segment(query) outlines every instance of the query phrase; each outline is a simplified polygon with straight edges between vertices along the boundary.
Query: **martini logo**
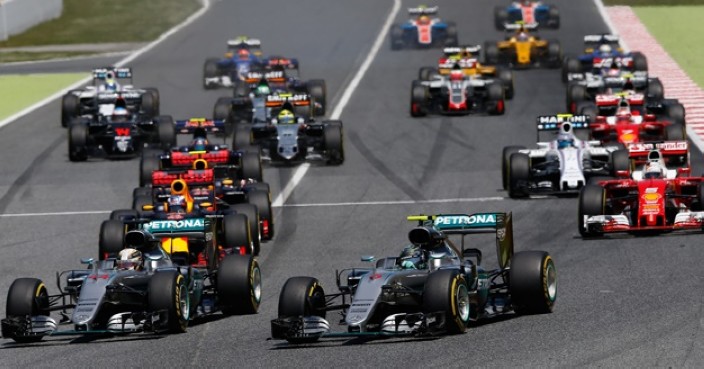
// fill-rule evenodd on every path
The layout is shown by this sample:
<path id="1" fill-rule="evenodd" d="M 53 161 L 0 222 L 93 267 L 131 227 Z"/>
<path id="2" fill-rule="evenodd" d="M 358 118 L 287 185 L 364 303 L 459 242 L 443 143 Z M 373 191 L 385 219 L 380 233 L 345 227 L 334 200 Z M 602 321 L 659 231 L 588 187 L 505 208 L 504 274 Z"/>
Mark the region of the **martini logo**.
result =
<path id="1" fill-rule="evenodd" d="M 144 226 L 145 230 L 152 232 L 160 232 L 183 231 L 201 231 L 205 229 L 205 224 L 204 219 L 200 218 L 200 219 L 169 220 L 152 221 Z"/>
<path id="2" fill-rule="evenodd" d="M 436 217 L 433 224 L 440 229 L 459 228 L 484 227 L 491 227 L 496 226 L 496 214 L 492 213 L 488 213 L 484 214 L 462 215 L 441 215 Z"/>

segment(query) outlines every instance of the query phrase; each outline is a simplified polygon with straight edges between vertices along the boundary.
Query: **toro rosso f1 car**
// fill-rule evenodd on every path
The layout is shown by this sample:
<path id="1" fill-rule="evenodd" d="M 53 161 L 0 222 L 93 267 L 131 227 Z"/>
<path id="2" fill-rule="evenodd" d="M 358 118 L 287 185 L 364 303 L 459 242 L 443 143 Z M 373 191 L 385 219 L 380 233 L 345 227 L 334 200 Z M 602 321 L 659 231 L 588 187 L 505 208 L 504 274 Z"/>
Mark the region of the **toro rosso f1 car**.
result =
<path id="1" fill-rule="evenodd" d="M 635 72 L 633 71 L 648 72 L 648 65 L 647 58 L 641 52 L 627 52 L 622 49 L 619 44 L 619 36 L 608 34 L 597 34 L 595 35 L 585 35 L 584 40 L 585 49 L 584 53 L 578 56 L 566 56 L 562 62 L 562 74 L 563 82 L 567 82 L 569 74 L 587 73 L 613 64 L 626 71 Z"/>
<path id="2" fill-rule="evenodd" d="M 409 47 L 435 47 L 454 46 L 458 44 L 456 24 L 453 22 L 445 22 L 437 18 L 430 18 L 437 13 L 439 7 L 427 7 L 421 6 L 416 8 L 408 8 L 408 14 L 413 17 L 401 25 L 395 24 L 391 26 L 390 33 L 392 50 L 398 50 Z"/>
<path id="3" fill-rule="evenodd" d="M 22 343 L 37 342 L 47 336 L 100 334 L 105 335 L 145 332 L 157 332 L 178 333 L 185 332 L 190 321 L 219 311 L 228 314 L 250 314 L 257 313 L 261 297 L 261 274 L 257 260 L 248 255 L 229 255 L 211 271 L 203 271 L 176 263 L 161 248 L 158 241 L 146 231 L 131 231 L 125 237 L 125 246 L 145 256 L 141 262 L 129 265 L 113 258 L 102 261 L 82 258 L 81 263 L 88 265 L 88 269 L 69 270 L 58 274 L 57 280 L 59 292 L 51 295 L 42 280 L 34 278 L 19 278 L 14 281 L 8 291 L 6 317 L 1 323 L 3 337 Z"/>
<path id="4" fill-rule="evenodd" d="M 408 233 L 410 245 L 406 246 L 398 257 L 388 257 L 377 260 L 370 256 L 361 260 L 377 263 L 375 267 L 344 269 L 335 273 L 339 292 L 327 294 L 318 279 L 310 277 L 294 277 L 287 280 L 279 296 L 278 318 L 271 321 L 271 331 L 273 339 L 284 339 L 292 343 L 310 343 L 326 337 L 361 337 L 415 336 L 443 333 L 456 334 L 464 332 L 468 323 L 513 312 L 520 314 L 552 312 L 556 299 L 556 270 L 552 258 L 545 251 L 526 251 L 514 253 L 511 213 L 484 213 L 470 215 L 452 214 L 409 216 L 407 220 L 418 221 L 418 226 Z M 486 269 L 481 265 L 482 253 L 478 248 L 465 248 L 464 237 L 477 233 L 494 233 L 499 266 L 495 269 Z M 341 311 L 346 331 L 335 333 L 326 316 L 332 311 Z M 452 235 L 459 235 L 462 241 L 459 247 L 448 238 Z"/>

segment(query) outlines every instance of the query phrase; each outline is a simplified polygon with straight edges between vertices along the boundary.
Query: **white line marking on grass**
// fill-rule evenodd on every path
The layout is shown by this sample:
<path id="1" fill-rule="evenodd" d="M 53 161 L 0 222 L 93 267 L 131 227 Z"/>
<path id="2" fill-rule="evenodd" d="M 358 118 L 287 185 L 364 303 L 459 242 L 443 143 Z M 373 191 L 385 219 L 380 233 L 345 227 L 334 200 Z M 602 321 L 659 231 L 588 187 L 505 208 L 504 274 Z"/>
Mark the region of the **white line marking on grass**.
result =
<path id="1" fill-rule="evenodd" d="M 121 67 L 131 62 L 138 57 L 152 49 L 172 35 L 192 23 L 209 9 L 211 4 L 210 0 L 201 0 L 203 6 L 198 11 L 194 13 L 181 23 L 162 34 L 155 40 L 116 63 L 115 66 Z M 87 77 L 79 81 L 22 110 L 0 121 L 0 127 L 7 125 L 24 116 L 31 113 L 40 108 L 59 98 L 70 90 L 79 88 L 91 81 L 91 77 Z M 57 113 L 57 121 L 59 115 Z"/>
<path id="2" fill-rule="evenodd" d="M 276 207 L 328 207 L 351 206 L 366 206 L 389 205 L 410 205 L 423 204 L 446 203 L 456 203 L 479 202 L 504 201 L 504 197 L 479 197 L 477 198 L 463 198 L 441 199 L 417 200 L 380 201 L 347 202 L 331 203 L 321 203 L 299 204 L 287 204 L 279 205 Z"/>
<path id="3" fill-rule="evenodd" d="M 394 4 L 382 28 L 370 50 L 357 72 L 346 88 L 340 100 L 333 110 L 329 118 L 333 120 L 339 119 L 343 110 L 349 102 L 352 96 L 377 54 L 386 38 L 386 36 L 401 6 L 401 0 L 394 0 Z M 294 174 L 281 193 L 278 194 L 272 204 L 273 207 L 281 207 L 287 200 L 293 191 L 300 183 L 306 173 L 310 169 L 310 164 L 305 163 L 296 168 Z"/>

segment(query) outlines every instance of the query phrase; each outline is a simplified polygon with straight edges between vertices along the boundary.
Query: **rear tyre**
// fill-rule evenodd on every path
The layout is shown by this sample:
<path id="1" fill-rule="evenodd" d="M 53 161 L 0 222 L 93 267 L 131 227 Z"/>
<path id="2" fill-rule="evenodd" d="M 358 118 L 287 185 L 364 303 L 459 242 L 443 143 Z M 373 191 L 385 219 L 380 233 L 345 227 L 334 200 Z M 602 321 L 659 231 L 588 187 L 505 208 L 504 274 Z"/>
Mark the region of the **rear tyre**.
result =
<path id="1" fill-rule="evenodd" d="M 443 312 L 445 316 L 445 326 L 448 333 L 453 334 L 463 333 L 465 330 L 470 317 L 470 306 L 469 291 L 466 280 L 459 270 L 455 269 L 440 269 L 430 274 L 427 279 L 423 289 L 423 309 L 425 313 Z"/>
<path id="2" fill-rule="evenodd" d="M 6 306 L 6 316 L 9 318 L 24 318 L 27 316 L 49 315 L 49 302 L 47 289 L 41 280 L 34 278 L 17 278 L 11 285 L 8 291 Z M 10 338 L 19 343 L 28 343 L 41 341 L 44 336 L 17 337 L 10 333 L 3 330 L 2 335 L 6 338 Z"/>
<path id="3" fill-rule="evenodd" d="M 118 253 L 123 249 L 123 244 L 125 232 L 125 226 L 122 221 L 113 219 L 104 221 L 101 224 L 99 236 L 99 260 L 104 260 L 108 258 L 116 258 Z"/>
<path id="4" fill-rule="evenodd" d="M 204 85 L 204 89 L 213 89 L 218 87 L 217 84 L 207 84 L 205 81 L 206 78 L 213 78 L 219 76 L 219 70 L 218 66 L 219 58 L 208 58 L 205 62 L 203 68 Z"/>
<path id="5" fill-rule="evenodd" d="M 522 251 L 514 254 L 511 259 L 511 265 L 509 273 L 509 288 L 514 309 L 518 314 L 543 314 L 552 312 L 555 304 L 557 292 L 557 275 L 553 260 L 547 252 L 541 251 Z"/>
<path id="6" fill-rule="evenodd" d="M 70 121 L 79 115 L 79 97 L 69 92 L 62 97 L 61 116 L 61 127 L 68 127 Z"/>
<path id="7" fill-rule="evenodd" d="M 530 179 L 530 158 L 527 154 L 515 153 L 510 156 L 509 162 L 508 183 L 508 193 L 510 198 L 520 198 L 527 197 L 528 193 L 523 189 L 521 187 L 521 182 L 524 183 Z"/>
<path id="8" fill-rule="evenodd" d="M 241 124 L 236 126 L 234 131 L 233 138 L 233 149 L 237 150 L 241 150 L 244 148 L 251 146 L 253 142 L 252 138 L 252 134 L 251 125 L 247 124 Z"/>
<path id="9" fill-rule="evenodd" d="M 576 113 L 576 105 L 581 102 L 587 100 L 587 91 L 585 87 L 581 85 L 569 85 L 567 91 L 567 108 L 570 113 Z"/>
<path id="10" fill-rule="evenodd" d="M 253 255 L 259 255 L 261 246 L 260 217 L 259 212 L 256 206 L 252 204 L 237 204 L 230 207 L 237 213 L 245 215 L 247 217 L 248 225 L 248 231 L 251 236 L 253 251 Z"/>
<path id="11" fill-rule="evenodd" d="M 646 94 L 649 100 L 653 102 L 657 102 L 661 101 L 664 97 L 664 88 L 659 78 L 654 78 L 649 81 L 646 91 Z"/>
<path id="12" fill-rule="evenodd" d="M 164 312 L 166 315 L 166 323 L 164 328 L 170 333 L 181 333 L 186 332 L 190 316 L 190 297 L 185 277 L 177 271 L 164 271 L 155 273 L 149 281 L 148 294 L 148 307 L 151 312 Z"/>
<path id="13" fill-rule="evenodd" d="M 390 29 L 390 32 L 391 50 L 401 50 L 404 46 L 403 35 L 403 31 L 401 27 L 397 24 L 393 24 Z"/>
<path id="14" fill-rule="evenodd" d="M 262 237 L 268 240 L 272 240 L 274 233 L 274 228 L 273 213 L 271 207 L 271 199 L 268 191 L 254 189 L 249 191 L 247 194 L 248 203 L 256 206 L 259 214 L 260 220 L 267 222 L 268 228 L 266 234 L 262 234 Z"/>
<path id="15" fill-rule="evenodd" d="M 507 69 L 497 69 L 497 75 L 499 79 L 502 83 L 504 87 L 505 93 L 505 99 L 510 100 L 514 97 L 514 80 L 512 71 Z"/>
<path id="16" fill-rule="evenodd" d="M 324 127 L 324 144 L 328 157 L 327 164 L 332 165 L 341 165 L 344 161 L 344 149 L 342 133 L 342 125 L 337 125 L 329 124 Z"/>
<path id="17" fill-rule="evenodd" d="M 633 69 L 636 71 L 648 71 L 648 64 L 647 59 L 645 55 L 639 52 L 635 52 L 632 54 L 633 60 Z"/>
<path id="18" fill-rule="evenodd" d="M 547 51 L 547 66 L 550 68 L 560 68 L 562 59 L 562 51 L 561 46 L 558 40 L 550 40 L 548 44 Z"/>
<path id="19" fill-rule="evenodd" d="M 250 255 L 239 255 L 233 254 L 225 257 L 221 263 L 217 275 L 217 289 L 218 297 L 223 313 L 227 315 L 236 314 L 257 314 L 262 295 L 261 272 L 257 260 Z"/>
<path id="20" fill-rule="evenodd" d="M 508 22 L 508 13 L 505 6 L 495 6 L 494 11 L 494 21 L 496 30 L 503 31 L 504 29 L 504 24 Z"/>
<path id="21" fill-rule="evenodd" d="M 313 108 L 313 115 L 317 117 L 324 116 L 326 113 L 326 85 L 324 80 L 318 79 L 310 80 L 307 84 L 309 93 L 312 98 L 313 102 L 316 104 Z"/>
<path id="22" fill-rule="evenodd" d="M 672 124 L 666 127 L 666 141 L 682 141 L 686 140 L 686 135 L 685 130 L 683 125 L 679 124 Z"/>
<path id="23" fill-rule="evenodd" d="M 491 65 L 495 65 L 499 63 L 499 56 L 500 58 L 499 50 L 495 41 L 487 41 L 484 45 L 484 60 L 485 64 Z"/>
<path id="24" fill-rule="evenodd" d="M 575 73 L 581 73 L 582 69 L 581 62 L 577 59 L 573 57 L 567 57 L 563 60 L 562 73 L 562 79 L 563 83 L 568 83 L 568 75 Z"/>
<path id="25" fill-rule="evenodd" d="M 156 97 L 151 92 L 147 91 L 141 95 L 141 102 L 140 109 L 142 113 L 148 117 L 153 117 L 157 116 L 159 112 L 157 104 Z"/>
<path id="26" fill-rule="evenodd" d="M 112 220 L 117 220 L 121 222 L 124 220 L 133 220 L 138 218 L 139 216 L 137 211 L 133 209 L 119 209 L 111 212 L 110 215 L 109 219 Z"/>
<path id="27" fill-rule="evenodd" d="M 677 124 L 685 125 L 685 110 L 684 106 L 680 103 L 674 103 L 666 106 L 666 113 L 667 119 L 669 119 L 672 123 Z"/>
<path id="28" fill-rule="evenodd" d="M 505 111 L 504 88 L 501 83 L 491 83 L 487 88 L 487 98 L 490 106 L 489 107 L 488 112 L 493 115 L 503 115 Z"/>
<path id="29" fill-rule="evenodd" d="M 223 232 L 224 244 L 226 248 L 231 249 L 244 247 L 247 254 L 251 254 L 254 250 L 252 250 L 252 237 L 249 228 L 249 223 L 246 214 L 229 214 L 224 216 L 223 221 Z"/>
<path id="30" fill-rule="evenodd" d="M 88 129 L 86 126 L 80 123 L 70 124 L 69 131 L 68 149 L 69 155 L 69 160 L 74 162 L 87 160 L 87 151 Z"/>
<path id="31" fill-rule="evenodd" d="M 140 171 L 139 186 L 144 187 L 152 184 L 152 175 L 153 171 L 160 170 L 160 158 L 151 156 L 142 157 L 140 161 L 140 165 L 139 169 Z"/>
<path id="32" fill-rule="evenodd" d="M 585 218 L 590 216 L 603 215 L 605 214 L 605 191 L 603 187 L 595 185 L 588 184 L 580 190 L 578 210 L 578 226 L 579 232 L 582 237 L 590 237 L 601 236 L 601 234 L 597 232 L 589 230 L 585 225 Z"/>
<path id="33" fill-rule="evenodd" d="M 502 155 L 502 164 L 501 162 L 502 170 L 502 187 L 504 190 L 508 190 L 509 172 L 510 158 L 512 154 L 517 153 L 522 150 L 526 148 L 522 146 L 509 146 L 503 148 Z"/>
<path id="34" fill-rule="evenodd" d="M 259 182 L 263 180 L 262 168 L 261 159 L 259 154 L 254 152 L 243 152 L 241 159 L 241 174 L 243 179 L 253 179 Z"/>
<path id="35" fill-rule="evenodd" d="M 309 277 L 292 277 L 287 280 L 284 285 L 279 296 L 278 309 L 278 319 L 309 317 L 313 316 L 325 318 L 326 314 L 325 310 L 326 304 L 324 290 L 317 279 Z M 307 337 L 305 338 L 289 338 L 288 341 L 292 343 L 304 343 L 317 341 L 319 337 Z"/>
<path id="36" fill-rule="evenodd" d="M 168 115 L 164 115 L 156 118 L 157 126 L 158 141 L 163 149 L 167 150 L 176 145 L 177 141 L 174 123 L 172 117 Z"/>
<path id="37" fill-rule="evenodd" d="M 414 81 L 412 85 L 411 96 L 411 106 L 410 113 L 412 117 L 422 117 L 427 114 L 427 110 L 426 106 L 427 102 L 427 98 L 429 94 L 427 86 L 420 85 L 417 81 Z"/>
<path id="38" fill-rule="evenodd" d="M 629 153 L 627 149 L 619 149 L 621 150 L 616 150 L 611 153 L 611 173 L 613 177 L 618 177 L 617 173 L 625 171 L 630 173 L 630 160 Z"/>

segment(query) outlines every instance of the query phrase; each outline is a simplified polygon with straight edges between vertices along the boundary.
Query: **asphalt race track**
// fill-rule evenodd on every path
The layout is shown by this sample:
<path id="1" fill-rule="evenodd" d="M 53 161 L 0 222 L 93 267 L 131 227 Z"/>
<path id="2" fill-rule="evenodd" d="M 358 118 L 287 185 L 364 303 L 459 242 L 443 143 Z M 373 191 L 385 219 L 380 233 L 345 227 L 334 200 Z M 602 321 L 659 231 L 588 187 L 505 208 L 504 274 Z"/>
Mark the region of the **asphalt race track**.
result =
<path id="1" fill-rule="evenodd" d="M 410 87 L 419 67 L 435 63 L 440 51 L 390 51 L 387 40 L 341 115 L 345 128 L 346 161 L 342 167 L 311 167 L 284 205 L 275 211 L 277 234 L 274 241 L 263 245 L 261 260 L 265 295 L 258 315 L 211 319 L 192 325 L 184 335 L 133 335 L 104 338 L 51 337 L 38 344 L 18 345 L 4 339 L 0 345 L 0 367 L 106 367 L 110 366 L 143 367 L 459 367 L 632 366 L 636 367 L 693 366 L 704 361 L 702 244 L 702 235 L 669 235 L 650 238 L 616 237 L 607 240 L 583 241 L 576 230 L 577 202 L 574 198 L 550 198 L 515 201 L 501 191 L 500 159 L 501 147 L 514 144 L 531 145 L 535 142 L 534 118 L 539 115 L 555 113 L 564 108 L 564 90 L 557 70 L 515 71 L 516 98 L 508 103 L 506 116 L 432 117 L 413 120 L 409 114 Z M 276 317 L 279 290 L 287 278 L 303 274 L 318 277 L 328 292 L 335 291 L 334 270 L 361 265 L 360 255 L 398 255 L 412 226 L 404 218 L 411 213 L 513 211 L 516 250 L 541 249 L 551 252 L 558 270 L 558 301 L 553 315 L 511 317 L 470 327 L 466 334 L 421 340 L 391 339 L 376 341 L 337 339 L 300 347 L 269 339 L 269 320 Z M 136 86 L 156 86 L 161 90 L 162 111 L 175 117 L 210 116 L 215 99 L 229 91 L 204 91 L 200 80 L 204 58 L 222 54 L 225 40 L 242 33 L 262 39 L 264 52 L 300 57 L 304 78 L 326 78 L 329 98 L 335 105 L 370 48 L 394 2 L 387 0 L 301 0 L 293 2 L 261 1 L 217 1 L 203 17 L 132 63 Z M 132 188 L 137 185 L 138 161 L 91 160 L 82 164 L 68 162 L 66 132 L 60 125 L 58 100 L 1 129 L 0 146 L 5 159 L 0 162 L 0 214 L 93 211 L 130 207 Z M 3 297 L 12 281 L 19 277 L 40 277 L 54 294 L 54 272 L 79 267 L 78 258 L 96 256 L 99 224 L 108 214 L 94 214 L 0 217 L 0 293 Z M 493 5 L 499 1 L 438 1 L 441 16 L 458 24 L 461 43 L 479 43 L 504 36 L 493 28 Z M 591 1 L 554 1 L 561 9 L 562 30 L 541 32 L 545 38 L 558 38 L 567 52 L 579 52 L 583 34 L 608 31 Z M 290 179 L 296 168 L 268 168 L 264 173 L 275 197 Z M 474 246 L 483 249 L 487 267 L 496 265 L 493 241 L 481 238 Z M 694 151 L 694 174 L 702 173 L 701 153 Z M 400 22 L 406 18 L 405 8 L 417 4 L 406 1 L 396 19 Z M 332 203 L 348 203 L 336 206 L 296 206 Z"/>

